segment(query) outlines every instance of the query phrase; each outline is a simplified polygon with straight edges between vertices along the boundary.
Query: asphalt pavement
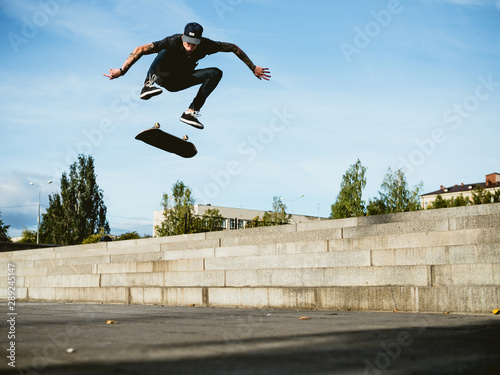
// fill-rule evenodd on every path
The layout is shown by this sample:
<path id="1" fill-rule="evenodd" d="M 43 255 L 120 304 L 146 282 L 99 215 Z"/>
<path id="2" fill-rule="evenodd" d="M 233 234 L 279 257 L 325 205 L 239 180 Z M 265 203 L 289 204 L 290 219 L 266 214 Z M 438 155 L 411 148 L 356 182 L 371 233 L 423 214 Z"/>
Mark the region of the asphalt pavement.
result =
<path id="1" fill-rule="evenodd" d="M 195 306 L 180 307 L 164 306 L 36 303 L 17 302 L 15 310 L 8 310 L 8 302 L 0 302 L 4 322 L 0 336 L 4 355 L 0 363 L 0 374 L 65 374 L 218 374 L 427 374 L 500 374 L 500 315 L 472 315 L 387 312 L 309 311 L 208 308 Z"/>

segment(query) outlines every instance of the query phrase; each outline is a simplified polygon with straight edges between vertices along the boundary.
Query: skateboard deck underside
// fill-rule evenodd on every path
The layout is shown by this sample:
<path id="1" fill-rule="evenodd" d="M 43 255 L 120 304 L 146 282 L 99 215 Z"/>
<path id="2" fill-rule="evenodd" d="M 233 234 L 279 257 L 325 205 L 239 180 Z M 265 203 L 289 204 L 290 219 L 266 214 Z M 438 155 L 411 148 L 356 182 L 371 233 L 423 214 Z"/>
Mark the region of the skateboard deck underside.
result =
<path id="1" fill-rule="evenodd" d="M 183 140 L 156 128 L 152 128 L 143 131 L 136 135 L 135 139 L 140 140 L 150 145 L 165 151 L 176 154 L 182 157 L 187 158 L 191 158 L 197 154 L 197 150 L 193 143 Z"/>

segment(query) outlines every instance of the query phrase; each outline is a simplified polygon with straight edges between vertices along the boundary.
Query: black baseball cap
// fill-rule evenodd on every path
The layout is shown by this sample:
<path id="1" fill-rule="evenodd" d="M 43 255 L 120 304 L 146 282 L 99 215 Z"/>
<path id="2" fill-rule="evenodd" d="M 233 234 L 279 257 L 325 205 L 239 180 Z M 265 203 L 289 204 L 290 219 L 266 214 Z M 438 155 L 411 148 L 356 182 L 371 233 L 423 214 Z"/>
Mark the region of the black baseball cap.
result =
<path id="1" fill-rule="evenodd" d="M 183 41 L 192 44 L 199 44 L 201 41 L 203 29 L 203 27 L 199 24 L 195 22 L 191 22 L 193 23 L 188 23 L 185 27 L 183 37 Z"/>

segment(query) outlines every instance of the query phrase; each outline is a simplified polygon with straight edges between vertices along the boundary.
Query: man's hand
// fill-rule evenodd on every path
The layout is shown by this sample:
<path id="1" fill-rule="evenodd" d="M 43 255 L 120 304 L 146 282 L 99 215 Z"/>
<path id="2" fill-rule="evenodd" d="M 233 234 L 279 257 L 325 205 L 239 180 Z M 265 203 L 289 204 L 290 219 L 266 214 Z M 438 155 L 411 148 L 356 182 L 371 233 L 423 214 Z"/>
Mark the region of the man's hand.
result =
<path id="1" fill-rule="evenodd" d="M 109 74 L 103 74 L 104 76 L 109 77 L 110 81 L 112 79 L 115 79 L 123 75 L 121 69 L 109 69 Z"/>
<path id="2" fill-rule="evenodd" d="M 109 69 L 109 74 L 102 74 L 107 77 L 111 80 L 111 79 L 115 79 L 119 77 L 124 75 L 131 67 L 136 61 L 140 59 L 142 55 L 148 55 L 153 53 L 154 47 L 154 43 L 150 43 L 135 48 L 131 54 L 130 54 L 125 62 L 121 68 L 117 69 Z"/>
<path id="3" fill-rule="evenodd" d="M 259 80 L 263 79 L 269 81 L 271 77 L 270 72 L 268 68 L 264 68 L 262 67 L 256 66 L 254 70 L 254 74 Z"/>

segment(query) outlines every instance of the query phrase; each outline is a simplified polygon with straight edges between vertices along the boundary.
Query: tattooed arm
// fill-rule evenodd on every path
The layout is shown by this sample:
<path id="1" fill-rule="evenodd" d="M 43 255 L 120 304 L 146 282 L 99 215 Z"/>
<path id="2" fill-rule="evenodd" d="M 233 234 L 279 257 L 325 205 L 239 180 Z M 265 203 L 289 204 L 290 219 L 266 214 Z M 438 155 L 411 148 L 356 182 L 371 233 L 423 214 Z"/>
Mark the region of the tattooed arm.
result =
<path id="1" fill-rule="evenodd" d="M 135 62 L 139 60 L 141 56 L 150 54 L 154 53 L 154 43 L 150 43 L 145 45 L 137 47 L 132 52 L 128 57 L 124 63 L 121 68 L 109 69 L 109 74 L 103 74 L 104 76 L 109 77 L 110 80 L 117 78 L 125 74 Z"/>
<path id="2" fill-rule="evenodd" d="M 242 61 L 249 67 L 257 78 L 262 79 L 269 80 L 271 76 L 268 68 L 263 68 L 255 65 L 250 59 L 237 45 L 230 43 L 224 42 L 220 42 L 222 47 L 221 52 L 232 52 Z"/>

